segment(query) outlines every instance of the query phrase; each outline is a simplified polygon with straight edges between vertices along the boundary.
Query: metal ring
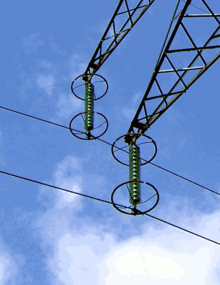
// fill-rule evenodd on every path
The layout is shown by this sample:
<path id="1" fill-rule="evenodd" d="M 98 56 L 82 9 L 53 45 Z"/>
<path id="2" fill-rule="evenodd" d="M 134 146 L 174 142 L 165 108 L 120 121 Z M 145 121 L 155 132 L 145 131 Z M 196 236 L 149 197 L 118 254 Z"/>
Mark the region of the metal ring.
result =
<path id="1" fill-rule="evenodd" d="M 80 113 L 73 117 L 70 122 L 69 125 L 70 132 L 77 138 L 81 139 L 82 140 L 93 140 L 97 139 L 103 135 L 104 135 L 108 128 L 108 121 L 106 117 L 102 114 L 98 112 L 92 112 L 99 115 L 103 117 L 105 121 L 106 125 L 106 127 L 104 131 L 98 136 L 96 136 L 92 135 L 91 131 L 87 132 L 85 131 L 81 131 L 74 129 L 71 127 L 72 123 L 77 117 L 86 113 L 87 112 L 83 112 L 81 113 Z M 81 137 L 75 133 L 74 132 L 74 131 L 78 133 L 86 136 L 86 138 L 82 137 Z"/>
<path id="2" fill-rule="evenodd" d="M 128 166 L 130 165 L 121 161 L 115 156 L 115 152 L 113 151 L 114 147 L 118 149 L 119 150 L 129 153 L 129 152 L 115 146 L 115 143 L 122 138 L 128 136 L 128 135 L 132 135 L 143 136 L 147 138 L 151 141 L 152 144 L 153 142 L 154 148 L 155 148 L 154 153 L 150 160 L 146 160 L 146 162 L 145 163 L 141 163 L 140 166 L 146 165 L 146 164 L 151 162 L 155 157 L 157 153 L 157 146 L 155 141 L 150 137 L 144 134 L 127 133 L 127 134 L 121 136 L 113 142 L 111 149 L 111 152 L 114 158 L 120 163 L 126 166 Z"/>
<path id="3" fill-rule="evenodd" d="M 103 97 L 105 97 L 103 96 L 107 93 L 108 89 L 108 83 L 106 79 L 102 76 L 97 74 L 88 73 L 85 75 L 92 75 L 91 79 L 92 78 L 93 76 L 97 76 L 101 78 L 106 85 L 106 89 L 104 93 L 104 95 L 103 93 L 100 97 L 93 99 L 95 100 L 93 101 L 98 100 Z M 85 99 L 80 97 L 80 96 L 77 95 L 74 91 L 75 88 L 73 88 L 74 83 L 78 78 L 86 76 L 84 75 L 86 74 L 82 74 L 78 76 L 72 81 L 71 86 L 71 90 L 74 95 L 79 99 L 85 101 Z M 90 83 L 91 80 L 90 78 L 90 80 L 86 83 Z M 83 85 L 85 85 L 84 83 Z"/>
<path id="4" fill-rule="evenodd" d="M 121 184 L 114 189 L 111 195 L 111 201 L 114 207 L 119 211 L 125 214 L 130 215 L 143 215 L 153 210 L 157 205 L 159 201 L 159 193 L 155 187 L 151 184 L 146 182 L 140 181 L 140 183 L 144 183 L 149 186 L 153 188 L 156 193 L 157 199 L 154 205 L 149 209 L 143 212 L 134 207 L 126 207 L 122 205 L 118 204 L 114 202 L 114 195 L 117 190 L 124 185 L 130 183 L 134 181 L 128 181 Z M 123 208 L 128 209 L 132 212 L 126 212 L 126 211 L 119 208 L 120 207 L 125 207 Z M 147 202 L 147 201 L 148 200 L 144 201 Z M 142 204 L 145 202 L 141 203 Z"/>

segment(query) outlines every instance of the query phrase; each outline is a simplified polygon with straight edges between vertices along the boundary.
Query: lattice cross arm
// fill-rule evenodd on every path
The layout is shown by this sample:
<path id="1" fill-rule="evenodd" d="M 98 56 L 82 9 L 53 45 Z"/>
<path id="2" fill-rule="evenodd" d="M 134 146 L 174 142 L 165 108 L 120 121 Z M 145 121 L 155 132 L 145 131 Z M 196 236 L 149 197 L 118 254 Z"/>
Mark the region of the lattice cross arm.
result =
<path id="1" fill-rule="evenodd" d="M 134 1 L 128 0 L 120 0 L 118 5 L 104 33 L 86 69 L 84 73 L 85 75 L 89 73 L 94 75 L 102 65 L 111 54 L 117 47 L 120 43 L 131 30 L 148 9 L 152 5 L 155 0 L 138 0 Z M 137 2 L 134 4 L 132 3 Z"/>
<path id="2" fill-rule="evenodd" d="M 200 14 L 192 14 L 193 6 L 195 1 L 191 0 L 185 1 L 183 7 L 180 5 L 184 2 L 179 0 L 176 7 L 164 44 L 155 68 L 149 84 L 139 107 L 129 128 L 128 132 L 139 132 L 143 133 L 171 106 L 181 95 L 187 91 L 190 87 L 203 73 L 207 71 L 220 56 L 220 14 L 215 14 L 211 9 L 205 0 L 199 0 L 199 7 L 202 7 Z M 202 26 L 210 28 L 205 33 Z"/>

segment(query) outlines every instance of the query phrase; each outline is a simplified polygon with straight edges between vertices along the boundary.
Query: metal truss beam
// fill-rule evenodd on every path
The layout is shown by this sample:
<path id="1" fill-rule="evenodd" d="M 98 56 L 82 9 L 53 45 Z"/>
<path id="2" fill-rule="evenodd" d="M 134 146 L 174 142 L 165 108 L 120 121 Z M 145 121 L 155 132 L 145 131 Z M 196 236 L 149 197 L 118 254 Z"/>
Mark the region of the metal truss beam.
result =
<path id="1" fill-rule="evenodd" d="M 187 14 L 191 11 L 196 0 L 191 0 L 183 1 L 179 0 L 176 7 L 164 44 L 149 84 L 139 107 L 127 133 L 136 132 L 144 133 L 171 105 L 184 93 L 188 90 L 203 73 L 207 71 L 220 56 L 220 14 L 215 14 L 211 9 L 205 0 L 197 0 L 197 7 L 202 6 L 203 14 Z M 206 20 L 210 20 L 204 28 L 210 27 L 211 31 L 203 31 L 201 24 Z M 207 11 L 204 15 L 204 10 Z M 195 31 L 197 27 L 197 32 Z"/>
<path id="2" fill-rule="evenodd" d="M 120 0 L 118 5 L 99 43 L 84 73 L 85 74 L 95 74 L 105 61 L 111 54 L 134 26 L 155 0 L 138 0 L 134 1 L 126 0 Z M 130 3 L 136 2 L 135 6 Z"/>

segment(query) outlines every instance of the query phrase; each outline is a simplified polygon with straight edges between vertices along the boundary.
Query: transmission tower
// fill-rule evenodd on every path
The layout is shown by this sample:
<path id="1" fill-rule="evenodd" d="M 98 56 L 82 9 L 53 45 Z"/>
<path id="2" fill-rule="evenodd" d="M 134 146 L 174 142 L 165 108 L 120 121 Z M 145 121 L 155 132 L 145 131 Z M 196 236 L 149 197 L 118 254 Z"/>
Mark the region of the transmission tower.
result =
<path id="1" fill-rule="evenodd" d="M 167 33 L 149 83 L 134 117 L 130 124 L 127 132 L 114 141 L 112 145 L 112 153 L 114 158 L 119 162 L 129 167 L 129 180 L 116 187 L 112 193 L 111 199 L 114 206 L 120 211 L 127 214 L 134 215 L 144 214 L 155 208 L 159 201 L 159 192 L 152 184 L 141 181 L 140 167 L 152 161 L 156 155 L 157 149 L 155 141 L 144 133 L 146 132 L 158 118 L 200 78 L 220 57 L 220 14 L 215 13 L 208 3 L 211 1 L 199 0 L 178 0 L 173 13 Z M 94 101 L 104 96 L 108 89 L 108 82 L 102 77 L 96 73 L 107 59 L 156 0 L 144 0 L 140 1 L 120 0 L 112 17 L 84 73 L 76 78 L 72 83 L 71 88 L 73 93 L 80 99 L 85 101 L 85 112 L 76 115 L 70 122 L 70 129 L 73 135 L 82 139 L 96 139 L 105 133 L 108 126 L 108 122 L 104 115 L 97 113 L 102 120 L 95 128 L 93 124 L 94 108 Z M 202 23 L 210 26 L 210 32 L 203 35 L 198 42 L 197 38 L 201 32 L 200 26 Z M 149 158 L 141 158 L 141 148 L 146 146 L 151 147 Z M 124 208 L 119 206 L 117 199 L 126 197 L 131 206 Z M 85 133 L 72 125 L 76 118 L 80 119 L 84 126 Z M 96 95 L 94 91 L 94 85 L 100 82 L 103 86 L 100 94 Z M 84 95 L 78 95 L 77 93 L 81 87 L 85 88 L 80 92 Z M 177 39 L 181 39 L 179 46 Z M 197 13 L 192 13 L 196 9 Z M 93 133 L 98 130 L 98 134 Z"/>

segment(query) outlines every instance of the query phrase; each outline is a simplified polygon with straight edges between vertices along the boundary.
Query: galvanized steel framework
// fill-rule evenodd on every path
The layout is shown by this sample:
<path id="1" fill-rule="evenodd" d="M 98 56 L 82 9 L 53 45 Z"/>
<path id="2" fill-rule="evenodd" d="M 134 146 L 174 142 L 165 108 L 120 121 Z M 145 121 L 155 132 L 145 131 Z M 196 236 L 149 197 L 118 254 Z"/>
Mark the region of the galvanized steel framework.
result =
<path id="1" fill-rule="evenodd" d="M 119 44 L 131 30 L 134 26 L 155 0 L 141 0 L 135 5 L 131 5 L 128 0 L 120 0 L 118 5 L 104 33 L 85 71 L 85 74 L 92 74 L 96 73 L 101 66 L 116 48 Z"/>
<path id="2" fill-rule="evenodd" d="M 220 20 L 220 14 L 215 14 L 211 9 L 205 0 L 198 0 L 203 8 L 200 14 L 187 14 L 189 7 L 196 1 L 190 0 L 178 0 L 163 46 L 148 86 L 141 102 L 128 130 L 128 133 L 136 132 L 143 133 L 197 80 L 220 56 Z M 156 0 L 141 1 L 134 7 L 129 7 L 129 0 L 120 0 L 115 12 L 92 58 L 89 63 L 87 68 L 84 74 L 95 74 L 101 66 L 141 17 L 153 3 Z M 202 45 L 198 45 L 193 38 L 192 28 L 196 26 L 201 18 L 208 18 L 212 20 L 215 27 L 211 33 L 206 39 Z M 176 49 L 174 42 L 180 36 L 185 39 L 182 47 Z M 119 28 L 116 26 L 117 19 L 121 14 L 126 16 L 123 23 Z M 217 51 L 211 58 L 204 53 L 208 50 Z M 173 59 L 173 55 L 177 55 L 182 58 L 181 65 Z M 169 73 L 175 76 L 175 80 L 168 81 L 164 84 Z M 186 26 L 189 19 L 192 21 L 189 27 Z M 187 62 L 183 61 L 186 58 L 191 60 Z"/>
<path id="3" fill-rule="evenodd" d="M 137 111 L 132 121 L 128 132 L 139 132 L 143 133 L 188 89 L 220 56 L 220 40 L 217 45 L 215 40 L 220 39 L 220 14 L 215 14 L 204 0 L 200 1 L 209 13 L 195 14 L 187 14 L 188 7 L 194 0 L 188 0 L 181 11 L 178 10 L 181 0 L 179 0 L 177 4 L 175 12 L 171 21 L 171 24 L 160 55 L 149 84 Z M 190 27 L 193 28 L 201 17 L 210 18 L 214 21 L 215 27 L 211 34 L 201 46 L 196 45 L 192 35 Z M 180 48 L 173 48 L 176 46 L 173 43 L 181 32 L 181 37 L 185 37 L 184 43 L 184 47 Z M 166 87 L 162 82 L 165 80 L 165 76 L 170 73 L 175 75 L 175 80 L 172 82 L 167 81 Z M 208 50 L 215 50 L 218 49 L 218 51 L 214 56 L 210 58 L 203 53 Z M 175 53 L 181 60 L 182 58 L 181 65 L 174 62 L 172 58 Z M 186 27 L 186 23 L 189 19 L 192 21 L 189 28 Z M 184 64 L 184 59 L 190 59 L 190 61 Z M 165 69 L 165 65 L 170 67 Z"/>

